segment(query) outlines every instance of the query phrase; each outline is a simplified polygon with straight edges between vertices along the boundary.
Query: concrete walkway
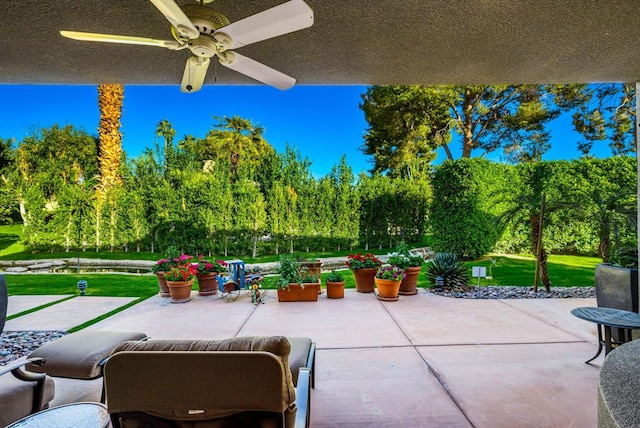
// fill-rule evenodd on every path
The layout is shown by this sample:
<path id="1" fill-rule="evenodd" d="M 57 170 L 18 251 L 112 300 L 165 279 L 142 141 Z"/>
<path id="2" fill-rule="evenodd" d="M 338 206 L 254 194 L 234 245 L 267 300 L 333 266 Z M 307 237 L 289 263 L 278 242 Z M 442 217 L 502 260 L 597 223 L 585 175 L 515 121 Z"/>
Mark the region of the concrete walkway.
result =
<path id="1" fill-rule="evenodd" d="M 243 292 L 237 301 L 229 303 L 215 296 L 201 297 L 194 291 L 191 302 L 177 305 L 156 296 L 89 327 L 93 329 L 143 331 L 153 338 L 194 338 L 213 339 L 244 335 L 291 335 L 312 337 L 318 344 L 316 386 L 312 394 L 311 425 L 317 427 L 596 427 L 596 384 L 602 355 L 591 365 L 584 364 L 597 350 L 596 325 L 572 317 L 570 309 L 581 306 L 595 306 L 595 299 L 465 300 L 436 296 L 423 290 L 416 296 L 402 296 L 398 302 L 379 302 L 374 295 L 347 290 L 344 300 L 331 300 L 321 295 L 318 302 L 278 303 L 274 291 L 268 292 L 265 304 L 253 306 L 247 291 Z M 71 401 L 99 399 L 99 383 L 56 379 L 56 405 Z M 38 312 L 39 328 L 49 329 L 55 307 L 68 312 L 64 302 Z M 84 296 L 66 302 L 83 301 Z M 96 317 L 101 310 L 93 306 Z"/>

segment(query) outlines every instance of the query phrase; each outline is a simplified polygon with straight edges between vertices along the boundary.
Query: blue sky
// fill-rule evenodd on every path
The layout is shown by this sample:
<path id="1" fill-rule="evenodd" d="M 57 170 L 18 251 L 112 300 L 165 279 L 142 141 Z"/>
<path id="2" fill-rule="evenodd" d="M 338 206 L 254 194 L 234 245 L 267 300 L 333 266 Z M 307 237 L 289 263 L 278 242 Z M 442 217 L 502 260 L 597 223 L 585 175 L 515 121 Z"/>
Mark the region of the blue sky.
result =
<path id="1" fill-rule="evenodd" d="M 359 106 L 365 86 L 297 86 L 284 92 L 267 86 L 221 86 L 207 85 L 199 92 L 192 94 L 182 94 L 177 86 L 126 86 L 122 121 L 123 147 L 130 158 L 139 155 L 145 147 L 154 147 L 156 124 L 165 118 L 174 126 L 178 139 L 188 134 L 203 138 L 214 122 L 213 116 L 241 116 L 264 128 L 266 140 L 281 153 L 287 143 L 297 148 L 301 154 L 311 159 L 313 172 L 317 177 L 328 173 L 344 153 L 356 173 L 370 168 L 369 158 L 359 151 L 367 125 Z M 56 124 L 63 125 L 70 124 L 96 135 L 99 119 L 96 86 L 0 85 L 0 138 L 15 138 L 18 142 L 38 129 Z M 552 124 L 552 149 L 544 155 L 544 160 L 579 158 L 576 146 L 579 136 L 572 130 L 570 116 L 562 116 Z M 595 156 L 609 156 L 610 152 L 605 143 L 598 143 Z M 460 153 L 459 144 L 451 143 L 454 156 Z M 444 159 L 444 154 L 438 154 L 438 161 Z M 494 154 L 491 159 L 498 160 L 500 155 Z"/>

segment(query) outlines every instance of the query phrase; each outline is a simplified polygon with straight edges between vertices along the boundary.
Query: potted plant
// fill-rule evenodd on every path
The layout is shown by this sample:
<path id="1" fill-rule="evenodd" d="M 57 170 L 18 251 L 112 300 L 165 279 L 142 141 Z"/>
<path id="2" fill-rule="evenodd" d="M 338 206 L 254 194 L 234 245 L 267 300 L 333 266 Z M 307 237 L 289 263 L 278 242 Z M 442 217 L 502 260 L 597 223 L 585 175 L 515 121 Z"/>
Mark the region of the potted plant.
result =
<path id="1" fill-rule="evenodd" d="M 399 295 L 413 295 L 417 294 L 417 286 L 419 274 L 421 270 L 424 259 L 422 255 L 414 254 L 411 253 L 406 245 L 400 244 L 395 252 L 388 255 L 388 263 L 398 267 L 405 271 L 405 276 L 400 285 Z"/>
<path id="2" fill-rule="evenodd" d="M 160 293 L 160 297 L 170 297 L 169 289 L 167 285 L 164 277 L 164 273 L 169 271 L 172 267 L 177 266 L 179 257 L 179 253 L 177 249 L 173 246 L 169 246 L 166 250 L 164 258 L 157 261 L 155 265 L 151 268 L 152 272 L 156 274 L 158 281 Z"/>
<path id="3" fill-rule="evenodd" d="M 315 277 L 318 282 L 321 278 L 321 271 L 322 263 L 319 259 L 315 258 L 306 258 L 308 259 L 303 259 L 299 261 L 300 266 L 306 269 L 307 274 Z M 320 294 L 322 291 L 320 286 L 318 290 Z"/>
<path id="4" fill-rule="evenodd" d="M 333 299 L 339 299 L 344 297 L 344 287 L 345 283 L 344 278 L 338 271 L 333 270 L 326 276 L 326 281 L 327 297 Z"/>
<path id="5" fill-rule="evenodd" d="M 171 268 L 168 272 L 165 272 L 164 276 L 168 286 L 172 303 L 181 303 L 188 302 L 190 299 L 191 292 L 196 272 L 192 265 L 190 263 L 186 263 Z"/>
<path id="6" fill-rule="evenodd" d="M 211 261 L 204 259 L 202 255 L 198 255 L 198 263 L 193 265 L 195 269 L 198 282 L 198 289 L 199 295 L 206 296 L 213 295 L 218 292 L 218 274 L 227 270 L 227 263 L 221 260 Z"/>
<path id="7" fill-rule="evenodd" d="M 293 256 L 281 256 L 277 265 L 275 271 L 279 276 L 275 282 L 277 288 L 278 302 L 303 301 L 317 301 L 318 295 L 319 281 L 312 276 L 308 275 L 305 268 L 301 268 Z"/>
<path id="8" fill-rule="evenodd" d="M 374 255 L 369 253 L 365 254 L 358 253 L 356 254 L 349 254 L 345 265 L 353 272 L 356 284 L 356 291 L 364 293 L 369 293 L 374 291 L 374 278 L 378 269 L 383 263 Z"/>
<path id="9" fill-rule="evenodd" d="M 377 271 L 374 278 L 375 283 L 378 293 L 378 298 L 382 300 L 393 301 L 398 299 L 400 284 L 404 278 L 405 274 L 403 269 L 396 266 L 387 264 L 388 265 L 381 266 Z"/>

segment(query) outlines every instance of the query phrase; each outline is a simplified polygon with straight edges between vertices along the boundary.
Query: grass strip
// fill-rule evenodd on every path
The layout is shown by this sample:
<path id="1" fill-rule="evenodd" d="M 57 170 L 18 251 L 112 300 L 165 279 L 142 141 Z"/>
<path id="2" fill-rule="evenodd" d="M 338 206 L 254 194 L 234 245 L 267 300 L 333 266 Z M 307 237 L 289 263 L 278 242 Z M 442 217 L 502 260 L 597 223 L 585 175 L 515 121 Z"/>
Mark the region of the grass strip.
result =
<path id="1" fill-rule="evenodd" d="M 68 333 L 76 332 L 101 321 L 127 309 L 153 296 L 144 296 L 146 297 L 141 297 L 120 307 L 113 310 L 93 319 L 72 328 L 68 330 Z"/>
<path id="2" fill-rule="evenodd" d="M 70 296 L 65 298 L 44 304 L 24 311 L 11 315 L 7 316 L 6 321 L 10 320 L 29 314 L 43 309 L 68 300 L 75 298 L 77 296 Z"/>

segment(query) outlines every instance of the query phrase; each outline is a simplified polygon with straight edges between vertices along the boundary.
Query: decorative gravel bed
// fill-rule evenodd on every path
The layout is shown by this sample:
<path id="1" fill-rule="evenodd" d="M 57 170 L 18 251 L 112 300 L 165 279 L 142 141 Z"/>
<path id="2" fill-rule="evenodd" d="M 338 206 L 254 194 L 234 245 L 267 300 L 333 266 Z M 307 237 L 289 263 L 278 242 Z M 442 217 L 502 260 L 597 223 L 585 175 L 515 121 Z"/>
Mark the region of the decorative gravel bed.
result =
<path id="1" fill-rule="evenodd" d="M 474 286 L 469 292 L 453 292 L 432 288 L 428 290 L 433 293 L 441 296 L 457 298 L 478 299 L 520 299 L 543 298 L 595 298 L 595 287 L 551 287 L 550 293 L 546 293 L 543 286 L 538 288 L 538 293 L 534 292 L 533 287 L 503 286 Z"/>
<path id="2" fill-rule="evenodd" d="M 67 334 L 65 331 L 4 331 L 0 336 L 0 366 L 8 364 L 10 362 L 27 355 L 45 343 L 59 338 Z"/>

